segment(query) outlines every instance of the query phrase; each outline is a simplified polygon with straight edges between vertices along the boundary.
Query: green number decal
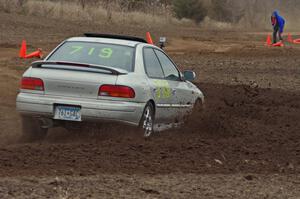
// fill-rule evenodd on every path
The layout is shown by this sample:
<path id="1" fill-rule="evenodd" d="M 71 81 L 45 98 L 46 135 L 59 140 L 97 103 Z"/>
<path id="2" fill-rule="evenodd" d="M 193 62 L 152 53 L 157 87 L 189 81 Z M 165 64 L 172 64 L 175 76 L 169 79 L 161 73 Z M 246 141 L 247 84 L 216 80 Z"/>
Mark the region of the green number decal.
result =
<path id="1" fill-rule="evenodd" d="M 99 56 L 102 58 L 107 58 L 105 59 L 111 58 L 113 51 L 111 48 L 103 48 L 100 53 Z"/>
<path id="2" fill-rule="evenodd" d="M 82 50 L 84 48 L 81 46 L 73 46 L 70 48 L 75 49 L 69 53 L 71 54 L 74 54 Z"/>
<path id="3" fill-rule="evenodd" d="M 172 96 L 171 89 L 169 83 L 165 80 L 154 80 L 154 84 L 156 88 L 156 94 L 155 92 L 156 98 L 160 99 L 158 98 L 171 98 Z"/>
<path id="4" fill-rule="evenodd" d="M 170 98 L 172 95 L 170 86 L 168 82 L 166 81 L 162 81 L 162 86 L 161 84 L 162 88 L 162 94 L 163 98 Z"/>
<path id="5" fill-rule="evenodd" d="M 95 49 L 96 48 L 92 48 L 88 51 L 90 52 L 87 54 L 91 56 L 93 53 Z"/>
<path id="6" fill-rule="evenodd" d="M 164 98 L 170 98 L 172 96 L 171 89 L 168 87 L 164 87 L 162 91 L 163 97 Z"/>

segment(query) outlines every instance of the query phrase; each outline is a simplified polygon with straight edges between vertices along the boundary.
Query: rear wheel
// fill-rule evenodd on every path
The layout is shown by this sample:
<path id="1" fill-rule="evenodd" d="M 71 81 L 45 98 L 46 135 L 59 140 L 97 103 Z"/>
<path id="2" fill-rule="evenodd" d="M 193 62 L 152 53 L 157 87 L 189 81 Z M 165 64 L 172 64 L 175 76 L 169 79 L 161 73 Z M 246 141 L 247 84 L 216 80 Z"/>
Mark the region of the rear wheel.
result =
<path id="1" fill-rule="evenodd" d="M 154 132 L 154 120 L 155 116 L 154 107 L 152 103 L 148 103 L 145 108 L 144 111 L 140 124 L 140 129 L 141 127 L 144 133 L 144 137 L 147 138 L 151 136 Z"/>
<path id="2" fill-rule="evenodd" d="M 42 140 L 47 136 L 47 133 L 48 129 L 42 127 L 42 121 L 36 118 L 24 116 L 22 116 L 22 141 L 28 142 L 32 142 Z"/>

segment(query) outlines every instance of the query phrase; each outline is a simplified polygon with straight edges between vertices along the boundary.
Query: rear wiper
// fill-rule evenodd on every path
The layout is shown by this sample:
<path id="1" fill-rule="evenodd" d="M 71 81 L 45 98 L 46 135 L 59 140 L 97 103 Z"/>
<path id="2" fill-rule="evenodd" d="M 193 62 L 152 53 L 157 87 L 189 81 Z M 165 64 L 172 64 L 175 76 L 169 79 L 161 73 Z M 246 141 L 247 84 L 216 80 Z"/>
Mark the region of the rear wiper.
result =
<path id="1" fill-rule="evenodd" d="M 112 67 L 99 65 L 93 64 L 80 63 L 72 62 L 54 61 L 36 61 L 31 64 L 31 66 L 34 68 L 38 68 L 43 66 L 44 65 L 63 65 L 79 67 L 84 67 L 88 68 L 97 69 L 103 70 L 111 72 L 111 74 L 116 75 L 121 75 L 128 74 L 128 71 L 122 69 L 114 68 Z"/>

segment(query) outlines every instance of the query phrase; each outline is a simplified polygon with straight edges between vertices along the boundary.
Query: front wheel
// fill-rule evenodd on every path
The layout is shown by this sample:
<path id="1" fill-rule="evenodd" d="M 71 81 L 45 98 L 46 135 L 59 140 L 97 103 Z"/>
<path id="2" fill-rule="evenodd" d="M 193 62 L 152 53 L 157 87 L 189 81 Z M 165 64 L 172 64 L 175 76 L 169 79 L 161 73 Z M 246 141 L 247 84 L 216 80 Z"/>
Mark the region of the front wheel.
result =
<path id="1" fill-rule="evenodd" d="M 140 129 L 141 127 L 144 133 L 144 137 L 147 138 L 151 136 L 154 132 L 154 120 L 155 116 L 154 107 L 152 103 L 148 103 L 145 108 L 143 114 L 143 115 L 140 122 Z"/>
<path id="2" fill-rule="evenodd" d="M 191 115 L 192 113 L 192 115 L 196 115 L 202 112 L 203 110 L 203 104 L 201 100 L 199 99 L 197 99 L 194 104 L 192 111 Z"/>
<path id="3" fill-rule="evenodd" d="M 186 115 L 184 119 L 184 123 L 187 124 L 193 123 L 193 119 L 201 117 L 202 111 L 203 113 L 203 107 L 204 109 L 202 101 L 199 99 L 197 99 L 194 104 L 192 109 L 191 110 L 188 114 L 189 115 Z"/>
<path id="4" fill-rule="evenodd" d="M 47 136 L 47 133 L 48 129 L 42 127 L 42 121 L 36 118 L 32 117 L 22 116 L 22 136 L 21 141 L 28 142 L 32 142 L 42 140 Z"/>

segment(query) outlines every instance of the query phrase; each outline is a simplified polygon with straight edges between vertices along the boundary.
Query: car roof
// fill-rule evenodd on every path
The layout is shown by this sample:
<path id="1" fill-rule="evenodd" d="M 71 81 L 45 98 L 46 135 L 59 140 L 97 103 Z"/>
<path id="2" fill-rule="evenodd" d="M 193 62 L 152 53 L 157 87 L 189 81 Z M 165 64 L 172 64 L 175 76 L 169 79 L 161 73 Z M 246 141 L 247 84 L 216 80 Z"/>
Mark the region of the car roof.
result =
<path id="1" fill-rule="evenodd" d="M 134 47 L 139 44 L 143 44 L 144 42 L 135 41 L 123 39 L 106 38 L 92 37 L 73 37 L 68 39 L 65 41 L 82 42 L 88 42 L 103 43 L 110 44 L 123 45 L 131 47 Z"/>

